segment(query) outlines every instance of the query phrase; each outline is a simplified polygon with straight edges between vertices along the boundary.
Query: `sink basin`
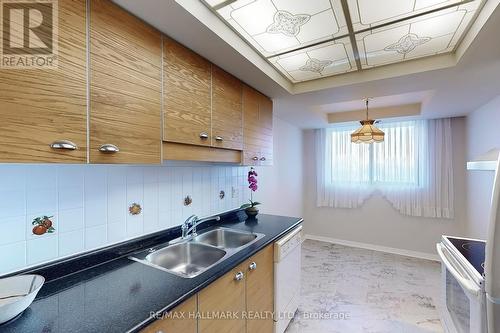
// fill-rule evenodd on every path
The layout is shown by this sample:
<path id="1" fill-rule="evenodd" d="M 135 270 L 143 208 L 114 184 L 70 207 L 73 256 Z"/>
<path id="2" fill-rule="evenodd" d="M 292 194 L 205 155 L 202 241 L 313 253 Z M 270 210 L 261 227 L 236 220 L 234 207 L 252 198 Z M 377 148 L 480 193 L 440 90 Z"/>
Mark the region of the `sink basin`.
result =
<path id="1" fill-rule="evenodd" d="M 256 240 L 258 236 L 257 234 L 232 230 L 222 228 L 218 228 L 199 235 L 193 238 L 193 242 L 196 242 L 210 245 L 218 248 L 225 249 L 232 249 L 241 247 L 250 243 Z"/>
<path id="2" fill-rule="evenodd" d="M 144 260 L 155 266 L 158 266 L 172 273 L 185 277 L 194 277 L 200 274 L 222 259 L 225 255 L 227 251 L 214 247 L 208 246 L 203 244 L 191 242 L 186 242 L 168 246 L 147 255 Z"/>
<path id="3" fill-rule="evenodd" d="M 129 256 L 129 259 L 133 260 L 184 278 L 194 278 L 220 262 L 235 254 L 254 243 L 266 235 L 241 231 L 220 227 L 217 228 L 204 232 L 192 238 L 185 239 L 179 238 L 171 241 L 169 245 L 164 244 L 147 250 L 142 250 Z"/>

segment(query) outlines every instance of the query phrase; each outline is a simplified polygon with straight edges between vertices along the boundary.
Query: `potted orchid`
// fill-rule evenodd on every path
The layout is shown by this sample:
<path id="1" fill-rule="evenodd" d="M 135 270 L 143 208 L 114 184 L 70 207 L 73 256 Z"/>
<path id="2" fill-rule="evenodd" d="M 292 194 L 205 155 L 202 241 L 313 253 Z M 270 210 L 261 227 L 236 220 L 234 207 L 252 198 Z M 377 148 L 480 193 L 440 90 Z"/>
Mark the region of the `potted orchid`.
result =
<path id="1" fill-rule="evenodd" d="M 255 217 L 259 212 L 258 208 L 256 206 L 261 204 L 259 202 L 253 201 L 253 192 L 256 192 L 258 188 L 257 182 L 257 178 L 258 174 L 257 173 L 253 167 L 251 167 L 248 173 L 248 175 L 247 179 L 249 184 L 250 194 L 250 203 L 248 204 L 243 204 L 240 208 L 244 208 L 246 213 L 248 217 Z"/>

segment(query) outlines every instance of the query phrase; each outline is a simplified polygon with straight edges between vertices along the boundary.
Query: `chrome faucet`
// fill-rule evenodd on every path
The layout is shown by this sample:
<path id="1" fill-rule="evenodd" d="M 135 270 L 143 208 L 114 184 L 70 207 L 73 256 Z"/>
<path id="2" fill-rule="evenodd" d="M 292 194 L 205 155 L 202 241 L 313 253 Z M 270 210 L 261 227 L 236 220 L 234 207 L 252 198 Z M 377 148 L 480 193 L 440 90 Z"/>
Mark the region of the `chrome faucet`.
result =
<path id="1" fill-rule="evenodd" d="M 196 229 L 198 224 L 208 221 L 213 220 L 220 221 L 220 216 L 210 217 L 200 219 L 195 215 L 190 215 L 192 216 L 188 217 L 181 227 L 182 233 L 182 235 L 181 239 L 186 239 L 190 237 L 194 237 L 198 234 Z"/>

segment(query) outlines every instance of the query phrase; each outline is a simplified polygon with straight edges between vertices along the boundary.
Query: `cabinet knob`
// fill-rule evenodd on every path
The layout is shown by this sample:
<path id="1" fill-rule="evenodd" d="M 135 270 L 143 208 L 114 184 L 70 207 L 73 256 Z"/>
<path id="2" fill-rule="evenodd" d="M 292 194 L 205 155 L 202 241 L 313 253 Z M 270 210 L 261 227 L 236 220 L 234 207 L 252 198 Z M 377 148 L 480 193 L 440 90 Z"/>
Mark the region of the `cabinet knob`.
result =
<path id="1" fill-rule="evenodd" d="M 201 132 L 199 135 L 200 138 L 203 139 L 208 139 L 209 136 L 207 132 Z"/>
<path id="2" fill-rule="evenodd" d="M 253 263 L 250 263 L 249 268 L 249 270 L 255 270 L 257 268 L 257 264 L 255 262 L 251 262 Z"/>
<path id="3" fill-rule="evenodd" d="M 78 149 L 77 145 L 74 143 L 68 140 L 57 140 L 59 141 L 55 141 L 49 146 L 53 149 L 60 150 L 74 150 Z"/>
<path id="4" fill-rule="evenodd" d="M 244 277 L 244 273 L 240 271 L 241 272 L 238 272 L 235 276 L 235 280 L 238 281 L 242 280 Z"/>
<path id="5" fill-rule="evenodd" d="M 215 140 L 218 141 L 223 141 L 223 137 L 219 136 L 215 136 Z"/>
<path id="6" fill-rule="evenodd" d="M 262 157 L 261 156 L 260 161 L 264 161 L 267 159 L 264 157 Z"/>
<path id="7" fill-rule="evenodd" d="M 255 155 L 252 159 L 253 161 L 257 161 L 258 159 L 257 155 L 256 157 Z"/>
<path id="8" fill-rule="evenodd" d="M 120 151 L 120 150 L 116 145 L 110 144 L 104 144 L 100 146 L 99 151 L 105 153 L 116 153 Z"/>

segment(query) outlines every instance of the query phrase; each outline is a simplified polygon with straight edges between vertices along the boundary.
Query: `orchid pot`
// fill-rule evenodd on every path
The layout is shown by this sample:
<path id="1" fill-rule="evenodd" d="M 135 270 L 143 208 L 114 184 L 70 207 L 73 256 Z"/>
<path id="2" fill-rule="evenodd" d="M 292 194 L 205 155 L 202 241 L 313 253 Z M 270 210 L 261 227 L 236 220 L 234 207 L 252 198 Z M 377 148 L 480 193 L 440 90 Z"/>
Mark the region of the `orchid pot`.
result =
<path id="1" fill-rule="evenodd" d="M 254 205 L 252 207 L 252 204 L 248 204 L 242 205 L 241 209 L 242 208 L 245 208 L 245 213 L 246 213 L 248 217 L 252 218 L 258 215 L 259 211 L 259 209 L 255 206 L 259 204 L 258 202 L 253 202 Z"/>
<path id="2" fill-rule="evenodd" d="M 257 181 L 257 176 L 258 176 L 254 168 L 252 167 L 251 167 L 249 172 L 248 173 L 248 177 L 247 179 L 249 184 L 250 194 L 250 198 L 249 203 L 245 204 L 242 205 L 241 208 L 245 209 L 245 212 L 249 218 L 253 218 L 258 215 L 259 211 L 259 210 L 256 206 L 261 204 L 259 202 L 255 201 L 253 201 L 253 192 L 256 192 L 258 188 Z"/>

